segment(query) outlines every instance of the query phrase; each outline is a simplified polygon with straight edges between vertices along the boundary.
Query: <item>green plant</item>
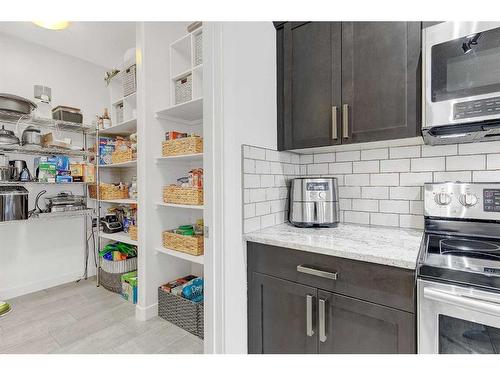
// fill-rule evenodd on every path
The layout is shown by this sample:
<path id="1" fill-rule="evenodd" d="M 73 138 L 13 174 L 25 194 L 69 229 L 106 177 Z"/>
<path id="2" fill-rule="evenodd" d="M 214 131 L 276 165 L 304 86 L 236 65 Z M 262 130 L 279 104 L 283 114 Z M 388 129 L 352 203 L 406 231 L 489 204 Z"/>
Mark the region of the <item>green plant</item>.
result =
<path id="1" fill-rule="evenodd" d="M 105 75 L 104 79 L 106 83 L 106 86 L 110 86 L 109 85 L 112 79 L 113 78 L 121 71 L 117 69 L 112 69 L 112 70 L 105 73 Z"/>

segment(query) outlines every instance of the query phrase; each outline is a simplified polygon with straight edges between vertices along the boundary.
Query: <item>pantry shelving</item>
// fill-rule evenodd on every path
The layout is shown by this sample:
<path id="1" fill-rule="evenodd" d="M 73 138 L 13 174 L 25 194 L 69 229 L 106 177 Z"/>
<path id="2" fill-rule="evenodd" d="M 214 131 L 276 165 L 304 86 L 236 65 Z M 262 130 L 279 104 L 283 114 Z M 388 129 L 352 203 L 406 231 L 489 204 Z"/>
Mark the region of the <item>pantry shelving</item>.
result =
<path id="1" fill-rule="evenodd" d="M 136 167 L 137 165 L 137 160 L 130 160 L 132 161 L 121 162 L 123 163 L 106 164 L 100 165 L 99 168 L 105 168 L 103 169 L 112 168 L 125 168 Z"/>
<path id="2" fill-rule="evenodd" d="M 125 135 L 129 135 L 135 132 L 136 132 L 137 126 L 137 121 L 136 117 L 131 119 L 127 120 L 112 126 L 112 127 L 106 129 L 102 129 L 100 130 L 100 134 L 104 136 L 113 135 L 118 135 L 122 136 Z"/>
<path id="3" fill-rule="evenodd" d="M 126 243 L 131 245 L 138 246 L 138 241 L 136 240 L 132 240 L 128 234 L 124 232 L 112 233 L 108 233 L 100 232 L 99 236 L 102 238 L 107 239 L 113 241 Z"/>
<path id="4" fill-rule="evenodd" d="M 203 160 L 203 153 L 198 153 L 194 154 L 190 154 L 171 156 L 166 156 L 158 157 L 156 158 L 157 162 L 170 161 L 177 161 L 175 160 L 184 161 L 198 161 Z"/>
<path id="5" fill-rule="evenodd" d="M 157 202 L 156 205 L 160 207 L 165 207 L 182 208 L 186 209 L 203 210 L 205 206 L 201 205 L 193 205 L 181 204 L 177 204 L 161 202 Z"/>
<path id="6" fill-rule="evenodd" d="M 64 155 L 70 157 L 88 157 L 94 155 L 94 153 L 88 151 L 80 150 L 72 150 L 68 149 L 51 147 L 49 148 L 35 147 L 16 145 L 0 145 L 0 152 L 6 152 L 22 154 L 31 155 L 47 156 L 58 155 Z"/>
<path id="7" fill-rule="evenodd" d="M 37 117 L 33 115 L 20 115 L 12 112 L 0 110 L 0 124 L 9 124 L 24 127 L 31 125 L 56 130 L 82 133 L 86 133 L 94 131 L 95 125 L 84 124 L 46 118 Z"/>
<path id="8" fill-rule="evenodd" d="M 204 263 L 204 257 L 203 255 L 197 256 L 195 256 L 185 253 L 163 247 L 158 247 L 155 249 L 157 253 L 161 254 L 165 254 L 170 256 L 188 261 L 198 264 L 203 265 Z"/>
<path id="9" fill-rule="evenodd" d="M 167 120 L 185 125 L 198 125 L 202 124 L 203 116 L 203 99 L 204 98 L 200 97 L 193 100 L 175 105 L 171 106 L 167 108 L 156 112 L 156 118 Z"/>

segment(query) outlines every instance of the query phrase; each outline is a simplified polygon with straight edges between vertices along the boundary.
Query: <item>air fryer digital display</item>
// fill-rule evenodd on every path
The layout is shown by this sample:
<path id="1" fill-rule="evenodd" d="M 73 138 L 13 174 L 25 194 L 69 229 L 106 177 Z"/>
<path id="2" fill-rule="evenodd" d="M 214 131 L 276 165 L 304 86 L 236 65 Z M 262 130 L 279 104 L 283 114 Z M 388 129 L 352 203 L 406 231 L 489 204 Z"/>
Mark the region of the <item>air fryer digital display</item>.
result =
<path id="1" fill-rule="evenodd" d="M 327 191 L 329 190 L 327 182 L 309 182 L 307 183 L 306 184 L 306 190 L 309 191 Z"/>

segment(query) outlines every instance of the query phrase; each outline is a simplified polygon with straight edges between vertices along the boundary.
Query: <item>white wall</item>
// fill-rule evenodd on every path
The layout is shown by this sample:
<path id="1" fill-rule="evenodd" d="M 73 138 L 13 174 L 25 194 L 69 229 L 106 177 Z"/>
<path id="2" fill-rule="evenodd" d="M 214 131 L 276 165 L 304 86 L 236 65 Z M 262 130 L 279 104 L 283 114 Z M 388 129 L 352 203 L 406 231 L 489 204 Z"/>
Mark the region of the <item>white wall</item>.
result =
<path id="1" fill-rule="evenodd" d="M 275 149 L 277 145 L 276 106 L 276 60 L 275 31 L 272 22 L 223 22 L 222 30 L 223 128 L 223 181 L 224 207 L 223 211 L 224 285 L 224 352 L 229 353 L 247 353 L 247 300 L 246 277 L 246 250 L 242 235 L 242 163 L 241 158 L 242 144 L 248 144 Z"/>
<path id="2" fill-rule="evenodd" d="M 0 299 L 5 299 L 77 279 L 82 275 L 84 264 L 84 247 L 83 218 L 30 222 L 11 224 L 0 224 Z M 0 92 L 16 94 L 28 98 L 33 98 L 33 85 L 41 84 L 52 88 L 53 106 L 66 105 L 81 108 L 86 122 L 91 123 L 95 114 L 102 112 L 103 108 L 109 106 L 109 96 L 103 80 L 105 68 L 0 33 Z M 41 186 L 29 187 L 30 195 L 30 208 L 37 192 L 43 190 Z M 56 187 L 50 187 L 49 194 L 68 189 L 68 185 Z M 83 190 L 82 186 L 70 188 L 75 193 L 81 194 Z M 32 171 L 31 158 L 24 155 L 17 155 L 24 159 L 30 160 L 28 165 Z"/>

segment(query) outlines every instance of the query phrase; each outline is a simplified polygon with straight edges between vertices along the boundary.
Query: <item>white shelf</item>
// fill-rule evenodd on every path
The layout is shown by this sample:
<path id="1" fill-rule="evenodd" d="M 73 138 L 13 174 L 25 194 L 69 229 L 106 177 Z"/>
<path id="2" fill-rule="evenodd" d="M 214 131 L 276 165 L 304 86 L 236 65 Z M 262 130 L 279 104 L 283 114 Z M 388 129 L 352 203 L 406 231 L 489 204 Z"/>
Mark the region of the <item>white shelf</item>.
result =
<path id="1" fill-rule="evenodd" d="M 137 165 L 137 160 L 133 160 L 125 162 L 112 164 L 99 165 L 99 168 L 125 168 L 136 167 Z"/>
<path id="2" fill-rule="evenodd" d="M 112 106 L 116 106 L 121 103 L 125 101 L 134 100 L 136 99 L 136 92 L 135 92 L 131 94 L 121 98 L 117 100 L 112 103 Z"/>
<path id="3" fill-rule="evenodd" d="M 194 154 L 190 154 L 173 156 L 167 156 L 157 157 L 156 159 L 158 162 L 172 160 L 192 161 L 199 160 L 203 160 L 203 153 L 198 153 Z"/>
<path id="4" fill-rule="evenodd" d="M 133 199 L 117 199 L 115 200 L 100 200 L 100 202 L 115 204 L 137 204 L 137 200 Z M 90 198 L 95 201 L 96 199 L 94 198 Z"/>
<path id="5" fill-rule="evenodd" d="M 123 122 L 106 129 L 99 130 L 99 134 L 102 135 L 129 135 L 135 133 L 137 130 L 137 119 L 135 118 Z"/>
<path id="6" fill-rule="evenodd" d="M 155 249 L 157 253 L 165 254 L 168 255 L 195 263 L 203 265 L 204 263 L 204 257 L 203 255 L 197 256 L 195 256 L 177 251 L 176 250 L 168 249 L 163 247 L 159 247 Z"/>
<path id="7" fill-rule="evenodd" d="M 157 202 L 156 205 L 159 206 L 167 207 L 182 208 L 199 210 L 203 210 L 204 209 L 204 205 L 192 205 L 176 204 L 160 202 Z"/>
<path id="8" fill-rule="evenodd" d="M 187 70 L 177 74 L 172 77 L 171 78 L 172 81 L 175 81 L 179 79 L 189 75 L 190 74 L 192 74 L 192 70 L 190 69 Z"/>
<path id="9" fill-rule="evenodd" d="M 166 109 L 156 112 L 156 117 L 187 125 L 198 125 L 202 124 L 203 118 L 203 98 L 198 98 L 193 100 L 183 103 L 175 105 Z"/>
<path id="10" fill-rule="evenodd" d="M 122 231 L 123 232 L 111 233 L 105 233 L 101 231 L 99 234 L 100 237 L 114 241 L 126 243 L 131 245 L 138 246 L 138 241 L 130 239 L 130 238 L 129 234 Z"/>

